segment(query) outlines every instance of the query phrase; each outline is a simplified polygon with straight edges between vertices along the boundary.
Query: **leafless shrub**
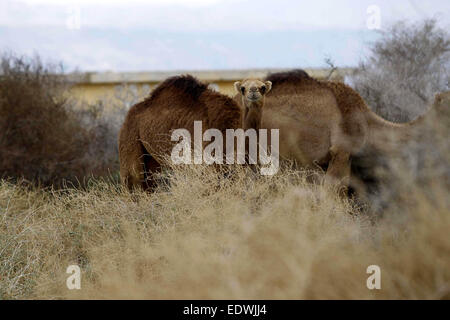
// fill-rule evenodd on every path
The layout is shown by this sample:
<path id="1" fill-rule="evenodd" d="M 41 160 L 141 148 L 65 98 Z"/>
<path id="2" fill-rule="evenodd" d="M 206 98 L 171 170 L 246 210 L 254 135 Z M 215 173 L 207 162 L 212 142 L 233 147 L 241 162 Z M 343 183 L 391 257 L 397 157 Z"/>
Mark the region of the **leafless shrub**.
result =
<path id="1" fill-rule="evenodd" d="M 326 57 L 324 61 L 326 65 L 330 68 L 330 70 L 326 78 L 328 80 L 330 80 L 333 74 L 338 68 L 335 64 L 331 57 Z"/>
<path id="2" fill-rule="evenodd" d="M 436 93 L 448 90 L 450 75 L 450 37 L 447 31 L 438 27 L 436 20 L 426 20 L 418 24 L 407 24 L 403 22 L 398 23 L 387 30 L 381 32 L 382 38 L 371 46 L 371 55 L 368 60 L 360 63 L 358 72 L 353 76 L 351 80 L 355 88 L 363 97 L 375 112 L 392 121 L 402 122 L 411 120 L 424 113 L 428 107 L 433 101 Z"/>
<path id="3" fill-rule="evenodd" d="M 74 107 L 76 103 L 68 98 L 67 91 L 71 85 L 62 75 L 64 70 L 61 65 L 44 64 L 37 56 L 32 58 L 15 56 L 14 54 L 3 54 L 0 61 L 0 176 L 18 179 L 23 178 L 47 186 L 61 186 L 66 182 L 73 182 L 77 184 L 89 176 L 98 176 L 105 175 L 117 168 L 116 146 L 112 142 L 111 136 L 117 136 L 105 118 L 100 117 L 100 106 L 93 106 L 82 111 Z"/>

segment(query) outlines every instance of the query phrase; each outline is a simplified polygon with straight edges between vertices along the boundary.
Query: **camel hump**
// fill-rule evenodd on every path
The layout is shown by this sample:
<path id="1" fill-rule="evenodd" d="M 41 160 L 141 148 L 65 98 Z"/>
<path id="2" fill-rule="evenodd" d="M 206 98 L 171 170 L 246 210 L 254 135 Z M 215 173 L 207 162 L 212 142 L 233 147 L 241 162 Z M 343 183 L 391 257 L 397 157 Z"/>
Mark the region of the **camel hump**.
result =
<path id="1" fill-rule="evenodd" d="M 306 79 L 310 80 L 311 79 L 312 79 L 304 70 L 300 69 L 295 69 L 295 70 L 273 73 L 268 74 L 266 78 L 265 77 L 265 81 L 271 81 L 273 85 L 279 85 L 285 83 L 296 83 L 304 81 Z"/>
<path id="2" fill-rule="evenodd" d="M 192 99 L 193 101 L 197 101 L 202 93 L 209 89 L 208 88 L 207 85 L 201 82 L 197 79 L 191 75 L 187 74 L 187 75 L 174 76 L 167 79 L 160 84 L 155 88 L 150 97 L 150 100 L 153 100 L 157 98 L 164 92 L 169 92 L 174 95 L 181 96 Z"/>

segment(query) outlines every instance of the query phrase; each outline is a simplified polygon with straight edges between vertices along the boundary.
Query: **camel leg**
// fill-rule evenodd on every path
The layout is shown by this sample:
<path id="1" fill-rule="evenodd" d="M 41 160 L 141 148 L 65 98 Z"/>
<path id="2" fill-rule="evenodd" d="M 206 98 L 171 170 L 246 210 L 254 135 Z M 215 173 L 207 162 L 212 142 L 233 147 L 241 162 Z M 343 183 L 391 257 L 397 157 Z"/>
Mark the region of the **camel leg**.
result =
<path id="1" fill-rule="evenodd" d="M 154 190 L 156 188 L 157 184 L 155 177 L 155 174 L 161 172 L 161 165 L 149 154 L 144 154 L 143 157 L 144 162 L 145 166 L 145 174 L 143 187 L 145 191 L 150 192 Z"/>
<path id="2" fill-rule="evenodd" d="M 135 189 L 142 188 L 145 181 L 143 157 L 145 152 L 141 142 L 140 142 L 138 133 L 131 119 L 126 119 L 124 124 L 119 134 L 118 146 L 119 150 L 120 176 L 123 184 L 129 191 L 133 191 Z"/>
<path id="3" fill-rule="evenodd" d="M 350 176 L 351 168 L 351 162 L 350 153 L 334 146 L 332 146 L 329 151 L 330 151 L 331 159 L 328 166 L 325 177 L 325 185 L 330 186 L 338 186 L 344 194 L 346 193 L 348 188 Z"/>
<path id="4" fill-rule="evenodd" d="M 127 187 L 129 191 L 133 191 L 135 189 L 143 187 L 144 179 L 144 165 L 142 157 L 143 157 L 142 149 L 137 140 L 136 143 L 126 145 L 126 148 L 119 148 L 120 171 L 120 175 L 122 183 Z"/>

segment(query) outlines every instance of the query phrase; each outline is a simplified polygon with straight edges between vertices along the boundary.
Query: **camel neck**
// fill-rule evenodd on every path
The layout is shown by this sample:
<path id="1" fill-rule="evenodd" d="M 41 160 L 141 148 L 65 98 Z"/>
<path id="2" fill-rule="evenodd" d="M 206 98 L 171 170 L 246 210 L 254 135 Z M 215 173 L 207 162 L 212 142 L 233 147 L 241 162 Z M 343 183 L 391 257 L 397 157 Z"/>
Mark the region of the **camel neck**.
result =
<path id="1" fill-rule="evenodd" d="M 244 130 L 251 129 L 259 130 L 261 125 L 262 112 L 262 108 L 263 102 L 261 101 L 251 102 L 247 102 L 243 104 L 245 105 L 245 109 L 243 117 L 243 128 Z"/>

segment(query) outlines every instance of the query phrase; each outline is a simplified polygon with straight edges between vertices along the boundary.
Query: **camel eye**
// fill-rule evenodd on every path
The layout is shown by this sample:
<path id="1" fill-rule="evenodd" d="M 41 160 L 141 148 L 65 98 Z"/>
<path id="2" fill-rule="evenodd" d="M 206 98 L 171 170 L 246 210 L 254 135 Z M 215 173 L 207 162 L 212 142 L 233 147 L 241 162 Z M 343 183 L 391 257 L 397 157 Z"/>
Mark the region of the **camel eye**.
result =
<path id="1" fill-rule="evenodd" d="M 241 93 L 244 94 L 245 94 L 245 87 L 242 86 L 241 89 Z"/>
<path id="2" fill-rule="evenodd" d="M 263 94 L 266 92 L 266 86 L 262 86 L 260 89 L 260 93 Z"/>

